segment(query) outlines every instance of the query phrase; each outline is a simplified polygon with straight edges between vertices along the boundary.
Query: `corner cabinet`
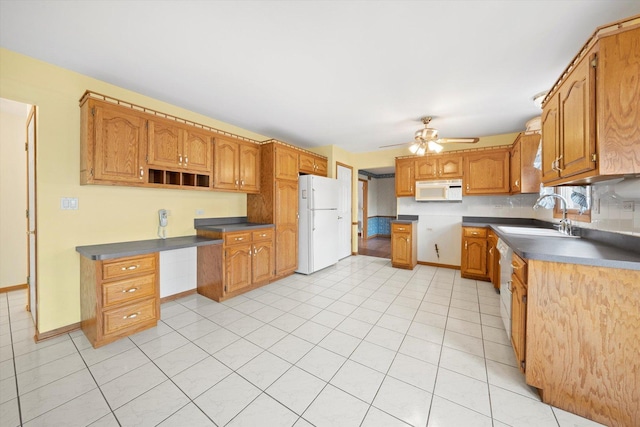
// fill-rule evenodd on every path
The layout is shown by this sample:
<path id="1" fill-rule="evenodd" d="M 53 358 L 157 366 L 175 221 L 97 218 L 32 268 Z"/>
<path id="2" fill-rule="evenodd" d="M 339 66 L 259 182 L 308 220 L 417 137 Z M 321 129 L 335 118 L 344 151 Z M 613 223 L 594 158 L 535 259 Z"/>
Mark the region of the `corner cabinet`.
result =
<path id="1" fill-rule="evenodd" d="M 80 184 L 140 185 L 145 183 L 146 177 L 147 119 L 143 114 L 121 106 L 89 98 L 81 104 L 81 155 Z"/>
<path id="2" fill-rule="evenodd" d="M 463 195 L 482 195 L 509 194 L 511 189 L 509 177 L 510 177 L 510 151 L 507 149 L 489 149 L 489 150 L 474 152 L 466 154 L 464 160 Z"/>
<path id="3" fill-rule="evenodd" d="M 414 221 L 410 222 L 401 222 L 403 223 L 392 222 L 391 227 L 391 259 L 392 267 L 413 270 L 417 264 L 417 231 L 416 226 L 417 222 Z"/>
<path id="4" fill-rule="evenodd" d="M 488 280 L 488 264 L 487 259 L 488 252 L 487 229 L 480 227 L 463 227 L 462 230 L 461 276 L 467 278 L 484 280 Z"/>
<path id="5" fill-rule="evenodd" d="M 81 327 L 87 338 L 95 348 L 157 325 L 160 313 L 158 253 L 105 260 L 92 260 L 83 256 L 80 258 L 81 274 Z"/>
<path id="6" fill-rule="evenodd" d="M 510 185 L 512 194 L 531 193 L 538 193 L 540 189 L 541 175 L 540 170 L 535 168 L 533 164 L 541 141 L 540 134 L 536 132 L 528 133 L 523 132 L 518 135 L 511 149 L 510 172 Z"/>
<path id="7" fill-rule="evenodd" d="M 632 17 L 598 29 L 558 80 L 544 102 L 542 117 L 543 163 L 542 181 L 548 185 L 573 184 L 584 184 L 640 173 L 640 86 L 637 82 L 637 77 L 640 73 L 640 63 L 637 59 L 640 55 L 640 18 Z"/>
<path id="8" fill-rule="evenodd" d="M 414 164 L 415 158 L 397 158 L 395 162 L 396 163 L 395 176 L 395 189 L 397 197 L 402 197 L 415 196 L 415 168 Z"/>

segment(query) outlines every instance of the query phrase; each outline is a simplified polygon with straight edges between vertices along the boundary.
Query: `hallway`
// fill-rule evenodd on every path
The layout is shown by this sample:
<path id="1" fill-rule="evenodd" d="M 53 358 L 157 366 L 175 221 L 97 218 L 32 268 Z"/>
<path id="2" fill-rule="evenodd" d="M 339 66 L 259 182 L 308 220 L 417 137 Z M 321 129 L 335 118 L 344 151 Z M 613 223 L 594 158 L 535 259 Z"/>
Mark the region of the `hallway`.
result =
<path id="1" fill-rule="evenodd" d="M 370 238 L 365 240 L 359 235 L 358 242 L 358 255 L 366 255 L 380 258 L 384 258 L 391 259 L 391 244 L 390 237 L 379 236 Z"/>

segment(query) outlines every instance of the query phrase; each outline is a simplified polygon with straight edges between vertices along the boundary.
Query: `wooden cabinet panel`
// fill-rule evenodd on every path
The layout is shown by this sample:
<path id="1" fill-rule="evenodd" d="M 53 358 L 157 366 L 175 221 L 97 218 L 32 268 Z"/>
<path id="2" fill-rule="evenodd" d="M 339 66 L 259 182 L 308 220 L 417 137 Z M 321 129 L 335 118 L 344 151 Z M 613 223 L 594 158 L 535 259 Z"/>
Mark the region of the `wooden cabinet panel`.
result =
<path id="1" fill-rule="evenodd" d="M 414 158 L 406 158 L 404 159 L 396 159 L 396 171 L 395 182 L 396 196 L 399 197 L 415 196 L 415 173 Z"/>
<path id="2" fill-rule="evenodd" d="M 182 130 L 174 121 L 156 119 L 148 121 L 148 164 L 151 165 L 169 168 L 178 168 L 183 166 L 182 157 Z"/>
<path id="3" fill-rule="evenodd" d="M 511 286 L 512 290 L 512 297 L 511 340 L 517 362 L 520 370 L 524 373 L 526 366 L 525 356 L 526 352 L 526 331 L 527 309 L 527 286 L 513 273 Z"/>
<path id="4" fill-rule="evenodd" d="M 182 129 L 183 135 L 182 147 L 183 163 L 184 168 L 189 170 L 207 173 L 211 173 L 212 167 L 212 156 L 213 149 L 212 138 L 210 134 L 190 128 Z"/>
<path id="5" fill-rule="evenodd" d="M 260 155 L 259 146 L 252 144 L 240 144 L 240 162 L 239 169 L 240 189 L 244 192 L 258 192 L 260 187 L 259 183 L 260 169 Z"/>
<path id="6" fill-rule="evenodd" d="M 102 297 L 103 307 L 108 307 L 130 301 L 139 298 L 153 296 L 155 293 L 155 275 L 152 274 L 143 276 L 127 279 L 106 284 L 102 286 Z"/>
<path id="7" fill-rule="evenodd" d="M 107 280 L 129 277 L 135 274 L 155 273 L 157 266 L 157 257 L 150 255 L 144 255 L 140 256 L 135 256 L 102 261 L 102 279 Z"/>
<path id="8" fill-rule="evenodd" d="M 251 284 L 251 253 L 252 247 L 250 241 L 245 244 L 238 244 L 225 249 L 225 293 L 232 293 L 247 287 Z"/>
<path id="9" fill-rule="evenodd" d="M 512 147 L 511 151 L 510 168 L 510 189 L 511 193 L 520 193 L 521 173 L 521 140 L 520 135 Z"/>
<path id="10" fill-rule="evenodd" d="M 465 171 L 464 176 L 463 195 L 469 195 L 496 194 L 507 194 L 510 190 L 510 185 L 509 176 L 510 170 L 509 159 L 510 155 L 508 150 L 501 149 L 499 150 L 489 150 L 468 154 L 464 159 L 464 167 Z"/>
<path id="11" fill-rule="evenodd" d="M 299 172 L 303 173 L 312 174 L 315 172 L 315 167 L 314 156 L 306 153 L 301 152 L 299 155 Z"/>
<path id="12" fill-rule="evenodd" d="M 131 304 L 108 310 L 103 313 L 103 333 L 105 337 L 115 334 L 122 331 L 137 331 L 139 327 L 146 325 L 149 327 L 155 325 L 159 316 L 157 309 L 157 305 L 153 297 Z"/>
<path id="13" fill-rule="evenodd" d="M 273 249 L 273 244 L 271 240 L 265 241 L 254 242 L 252 258 L 252 283 L 264 283 L 269 281 L 273 276 L 275 268 L 274 264 L 275 256 Z"/>
<path id="14" fill-rule="evenodd" d="M 275 239 L 276 245 L 276 276 L 280 277 L 294 272 L 297 268 L 298 264 L 298 231 L 297 226 L 285 225 L 279 225 L 276 229 Z"/>
<path id="15" fill-rule="evenodd" d="M 280 225 L 297 226 L 298 222 L 298 183 L 289 181 L 277 181 L 275 184 L 275 214 L 274 221 L 277 227 Z"/>
<path id="16" fill-rule="evenodd" d="M 237 142 L 220 138 L 216 138 L 214 144 L 214 174 L 213 187 L 217 189 L 232 190 L 236 190 L 238 183 L 239 169 L 239 148 Z"/>
<path id="17" fill-rule="evenodd" d="M 540 133 L 520 133 L 511 149 L 511 179 L 511 194 L 530 193 L 538 193 L 540 190 L 541 176 L 540 170 L 534 167 L 534 162 L 540 143 Z"/>
<path id="18" fill-rule="evenodd" d="M 457 179 L 463 177 L 463 155 L 446 155 L 438 158 L 438 177 L 444 179 Z"/>
<path id="19" fill-rule="evenodd" d="M 417 236 L 416 223 L 411 223 L 407 224 L 403 223 L 391 223 L 391 258 L 392 266 L 398 268 L 410 269 L 411 271 L 417 264 Z"/>
<path id="20" fill-rule="evenodd" d="M 279 145 L 274 148 L 275 152 L 274 166 L 275 170 L 275 179 L 289 180 L 293 180 L 297 182 L 299 174 L 298 171 L 298 151 Z"/>
<path id="21" fill-rule="evenodd" d="M 560 151 L 560 139 L 559 131 L 560 127 L 558 107 L 558 101 L 559 97 L 556 93 L 544 106 L 541 120 L 542 138 L 543 145 L 542 148 L 542 182 L 546 184 L 559 178 L 559 171 L 556 165 L 556 160 Z"/>
<path id="22" fill-rule="evenodd" d="M 433 156 L 426 155 L 415 159 L 414 167 L 415 169 L 415 180 L 424 180 L 433 179 L 437 178 L 437 159 Z"/>
<path id="23" fill-rule="evenodd" d="M 315 168 L 316 166 L 315 174 L 321 176 L 325 176 L 325 178 L 328 174 L 328 161 L 326 158 L 322 158 L 316 157 L 315 160 Z"/>
<path id="24" fill-rule="evenodd" d="M 488 280 L 488 250 L 487 229 L 479 227 L 463 227 L 462 231 L 461 272 L 461 277 L 474 278 L 484 280 Z"/>
<path id="25" fill-rule="evenodd" d="M 422 157 L 417 157 L 415 160 L 415 179 L 418 180 L 443 179 L 457 179 L 463 177 L 463 158 L 462 154 L 444 155 L 429 155 L 429 154 Z"/>
<path id="26" fill-rule="evenodd" d="M 89 100 L 83 106 L 84 121 L 89 123 L 84 127 L 86 135 L 82 135 L 84 160 L 84 170 L 81 174 L 81 183 L 86 184 L 96 181 L 110 183 L 140 183 L 144 182 L 146 168 L 144 158 L 146 154 L 146 120 L 139 114 L 128 109 L 107 103 L 101 103 L 95 100 Z"/>

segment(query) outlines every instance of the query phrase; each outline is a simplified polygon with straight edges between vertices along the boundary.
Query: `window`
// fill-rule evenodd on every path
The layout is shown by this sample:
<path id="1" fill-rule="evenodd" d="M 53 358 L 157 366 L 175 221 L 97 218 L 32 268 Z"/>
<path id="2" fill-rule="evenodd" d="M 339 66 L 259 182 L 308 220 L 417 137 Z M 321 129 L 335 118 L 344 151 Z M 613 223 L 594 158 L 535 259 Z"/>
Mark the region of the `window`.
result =
<path id="1" fill-rule="evenodd" d="M 580 222 L 591 222 L 591 186 L 563 186 L 561 187 L 555 187 L 555 193 L 564 197 L 568 201 L 567 212 L 567 218 Z M 554 218 L 562 218 L 561 202 L 558 199 L 554 209 Z"/>

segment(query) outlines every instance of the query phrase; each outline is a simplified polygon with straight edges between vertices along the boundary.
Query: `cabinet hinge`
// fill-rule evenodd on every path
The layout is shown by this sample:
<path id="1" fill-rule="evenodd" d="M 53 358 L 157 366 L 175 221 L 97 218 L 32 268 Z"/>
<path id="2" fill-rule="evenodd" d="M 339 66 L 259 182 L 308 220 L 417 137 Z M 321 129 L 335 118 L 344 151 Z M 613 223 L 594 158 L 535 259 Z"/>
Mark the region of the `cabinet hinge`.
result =
<path id="1" fill-rule="evenodd" d="M 92 176 L 93 178 L 94 174 L 94 170 L 92 167 L 90 170 L 90 176 Z"/>
<path id="2" fill-rule="evenodd" d="M 29 218 L 29 211 L 27 208 L 26 213 L 26 218 Z"/>
<path id="3" fill-rule="evenodd" d="M 225 293 L 228 292 L 227 285 L 224 286 L 224 291 Z"/>
<path id="4" fill-rule="evenodd" d="M 95 116 L 95 107 L 93 107 L 92 106 L 91 111 L 92 116 Z"/>
<path id="5" fill-rule="evenodd" d="M 149 161 L 149 159 L 148 155 L 146 155 L 145 160 L 148 164 Z"/>
<path id="6" fill-rule="evenodd" d="M 597 154 L 595 153 L 594 152 L 591 156 L 591 160 L 592 162 L 596 162 L 597 160 Z"/>
<path id="7" fill-rule="evenodd" d="M 28 276 L 27 275 L 26 280 L 27 285 L 30 285 L 30 276 Z"/>
<path id="8" fill-rule="evenodd" d="M 28 142 L 25 142 L 25 151 L 28 151 Z"/>
<path id="9" fill-rule="evenodd" d="M 596 68 L 597 66 L 598 59 L 598 55 L 596 54 L 595 53 L 591 61 L 591 67 Z"/>

